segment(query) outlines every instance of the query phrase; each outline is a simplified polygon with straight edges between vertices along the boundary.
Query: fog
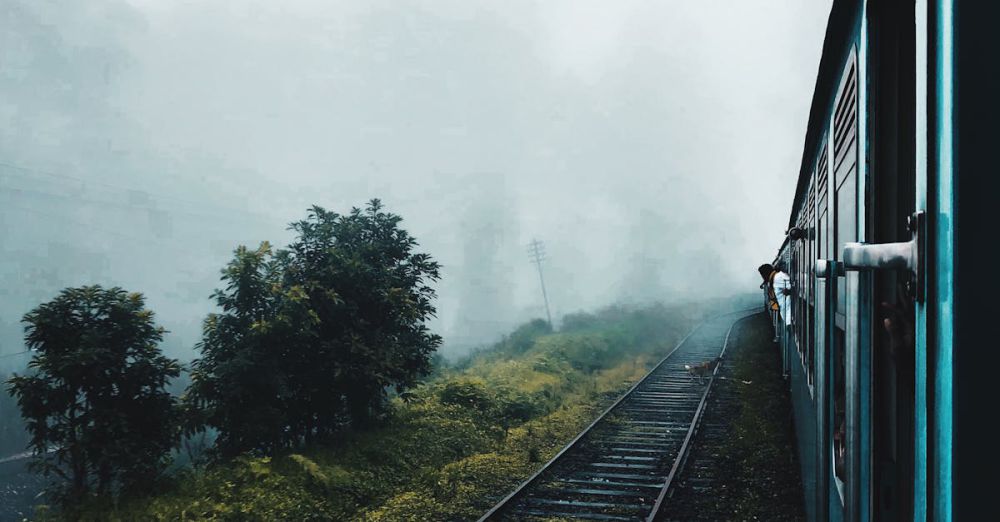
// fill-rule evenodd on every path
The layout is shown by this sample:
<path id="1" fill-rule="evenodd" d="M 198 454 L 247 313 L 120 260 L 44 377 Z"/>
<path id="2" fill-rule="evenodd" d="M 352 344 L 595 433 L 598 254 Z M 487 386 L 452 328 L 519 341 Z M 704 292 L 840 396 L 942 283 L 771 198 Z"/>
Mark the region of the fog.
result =
<path id="1" fill-rule="evenodd" d="M 545 315 L 536 269 L 529 261 L 527 245 L 534 237 L 546 243 L 545 279 L 553 316 L 613 304 L 715 297 L 756 289 L 758 264 L 773 258 L 787 223 L 830 1 L 582 1 L 336 1 L 0 0 L 0 357 L 0 365 L 22 365 L 20 316 L 64 287 L 98 283 L 142 292 L 168 334 L 164 347 L 175 357 L 190 359 L 220 271 L 236 246 L 268 240 L 282 247 L 290 238 L 286 223 L 303 218 L 312 203 L 341 213 L 379 197 L 443 268 L 433 330 L 444 336 L 446 356 L 495 339 L 520 321 Z"/>

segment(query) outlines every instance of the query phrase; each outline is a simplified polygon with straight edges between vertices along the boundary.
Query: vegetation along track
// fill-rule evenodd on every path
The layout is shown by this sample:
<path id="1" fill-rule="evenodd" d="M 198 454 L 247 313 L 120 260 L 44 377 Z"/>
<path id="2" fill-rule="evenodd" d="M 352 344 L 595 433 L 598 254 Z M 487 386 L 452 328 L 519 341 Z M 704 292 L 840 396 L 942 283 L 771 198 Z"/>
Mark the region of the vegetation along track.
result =
<path id="1" fill-rule="evenodd" d="M 724 354 L 729 334 L 734 323 L 758 311 L 753 309 L 718 316 L 699 325 L 644 377 L 630 389 L 541 469 L 482 517 L 479 521 L 521 520 L 563 518 L 616 521 L 651 520 L 660 509 L 685 458 L 690 441 L 703 409 L 714 378 L 714 372 L 701 382 L 688 373 L 684 365 L 696 365 Z"/>

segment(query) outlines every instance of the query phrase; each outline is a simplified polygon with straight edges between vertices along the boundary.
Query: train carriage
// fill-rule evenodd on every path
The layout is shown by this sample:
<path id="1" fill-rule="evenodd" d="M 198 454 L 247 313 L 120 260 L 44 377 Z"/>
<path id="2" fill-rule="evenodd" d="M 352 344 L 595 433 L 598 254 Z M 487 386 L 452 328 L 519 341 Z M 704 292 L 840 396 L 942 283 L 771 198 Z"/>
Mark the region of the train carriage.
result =
<path id="1" fill-rule="evenodd" d="M 959 280 L 974 281 L 986 266 L 972 254 L 978 213 L 983 212 L 982 179 L 973 175 L 972 165 L 987 165 L 996 123 L 984 127 L 973 115 L 996 115 L 996 46 L 988 34 L 996 9 L 984 2 L 924 1 L 835 1 L 828 24 L 787 236 L 774 261 L 790 274 L 792 286 L 792 326 L 789 333 L 777 330 L 791 392 L 809 520 L 952 520 L 981 492 L 972 481 L 954 482 L 958 470 L 974 460 L 978 447 L 965 426 L 974 420 L 953 407 L 960 398 L 972 396 L 979 370 L 961 342 L 985 333 L 986 324 L 971 320 L 978 312 L 969 303 L 981 289 L 958 286 Z"/>

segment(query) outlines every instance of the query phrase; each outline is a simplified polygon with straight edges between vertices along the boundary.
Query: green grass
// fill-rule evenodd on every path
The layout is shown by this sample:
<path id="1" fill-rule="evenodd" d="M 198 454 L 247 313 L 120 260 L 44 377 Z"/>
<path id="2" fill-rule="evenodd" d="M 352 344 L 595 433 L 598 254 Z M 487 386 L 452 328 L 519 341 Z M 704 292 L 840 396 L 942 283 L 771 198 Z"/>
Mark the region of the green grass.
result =
<path id="1" fill-rule="evenodd" d="M 781 376 L 781 357 L 777 346 L 772 342 L 773 331 L 767 318 L 762 315 L 746 320 L 734 329 L 735 342 L 739 344 L 732 358 L 734 379 L 753 381 L 751 385 L 742 385 L 729 381 L 726 385 L 738 387 L 739 413 L 733 422 L 730 443 L 723 452 L 721 466 L 730 471 L 725 503 L 731 508 L 734 520 L 804 520 L 805 516 L 799 468 L 797 460 L 788 383 Z"/>

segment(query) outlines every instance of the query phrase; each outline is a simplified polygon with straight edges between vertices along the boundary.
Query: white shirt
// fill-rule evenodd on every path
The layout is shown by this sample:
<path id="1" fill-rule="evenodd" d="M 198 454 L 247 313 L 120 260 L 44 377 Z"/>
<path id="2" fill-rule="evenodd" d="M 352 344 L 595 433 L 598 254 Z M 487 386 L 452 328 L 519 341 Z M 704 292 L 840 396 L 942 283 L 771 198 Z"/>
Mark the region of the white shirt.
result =
<path id="1" fill-rule="evenodd" d="M 790 310 L 790 296 L 783 291 L 787 289 L 790 290 L 790 277 L 782 271 L 778 271 L 774 276 L 773 281 L 773 288 L 779 307 L 780 314 L 787 326 L 792 324 Z"/>

